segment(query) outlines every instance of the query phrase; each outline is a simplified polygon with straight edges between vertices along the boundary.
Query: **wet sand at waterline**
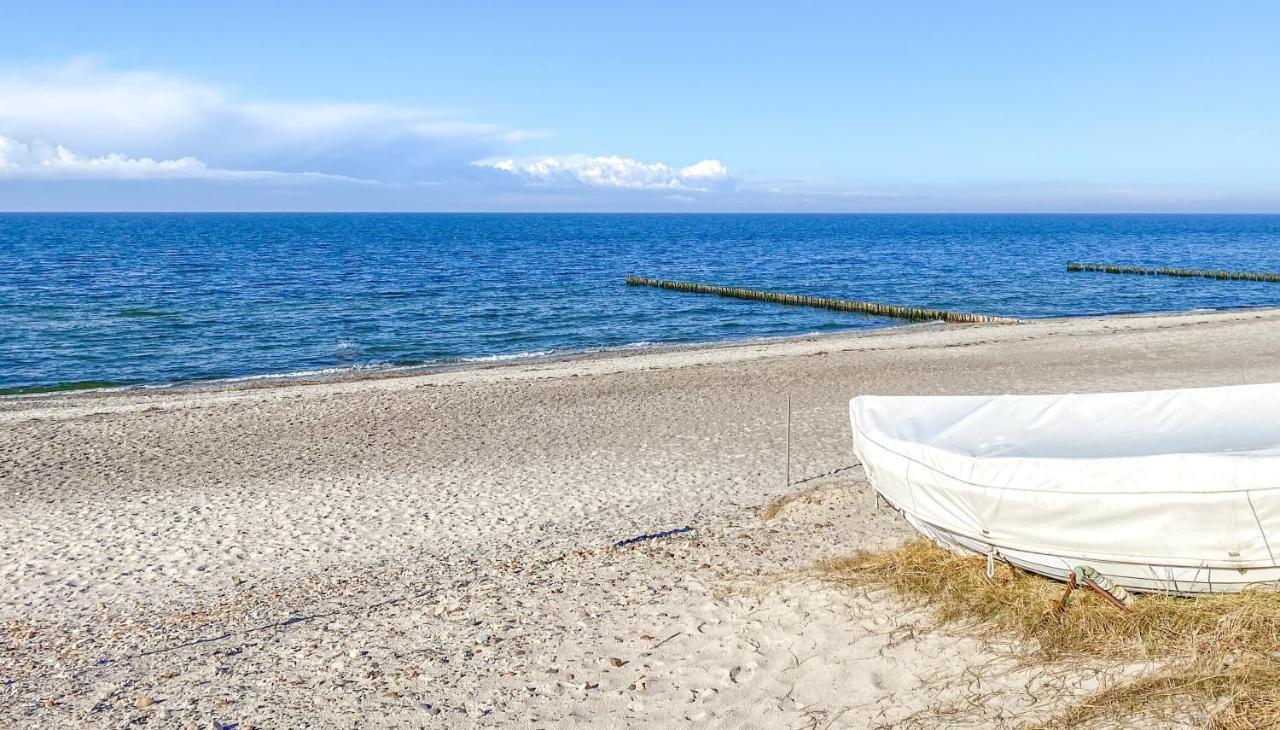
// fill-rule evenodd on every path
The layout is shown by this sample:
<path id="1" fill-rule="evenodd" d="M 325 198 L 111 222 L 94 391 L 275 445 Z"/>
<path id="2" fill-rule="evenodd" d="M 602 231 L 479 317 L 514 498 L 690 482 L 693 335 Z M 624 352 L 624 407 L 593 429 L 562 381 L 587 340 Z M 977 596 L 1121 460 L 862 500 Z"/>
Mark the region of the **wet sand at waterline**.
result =
<path id="1" fill-rule="evenodd" d="M 849 592 L 819 582 L 804 571 L 820 559 L 899 544 L 913 533 L 875 499 L 850 454 L 846 401 L 856 394 L 1040 393 L 1205 386 L 1280 381 L 1280 310 L 1049 320 L 1012 325 L 934 326 L 335 382 L 76 394 L 0 400 L 0 609 L 6 630 L 0 669 L 0 713 L 15 725 L 210 727 L 213 722 L 265 727 L 580 725 L 864 727 L 910 721 L 1014 726 L 1043 717 L 1107 681 L 1107 673 L 1044 677 L 968 637 L 930 628 L 929 617 L 883 593 Z M 791 485 L 785 485 L 786 397 L 792 404 Z M 616 541 L 688 526 L 689 532 L 614 548 Z M 761 511 L 777 498 L 803 491 L 767 521 Z"/>

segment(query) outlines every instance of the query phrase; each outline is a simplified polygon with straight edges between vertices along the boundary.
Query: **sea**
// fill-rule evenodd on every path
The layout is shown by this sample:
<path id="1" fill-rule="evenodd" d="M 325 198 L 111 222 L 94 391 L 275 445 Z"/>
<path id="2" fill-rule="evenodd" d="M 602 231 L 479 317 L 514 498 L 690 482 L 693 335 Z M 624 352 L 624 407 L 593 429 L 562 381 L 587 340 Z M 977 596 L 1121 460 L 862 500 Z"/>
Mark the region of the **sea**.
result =
<path id="1" fill-rule="evenodd" d="M 1280 283 L 1067 272 L 1069 262 L 1280 272 L 1280 215 L 924 215 L 422 214 L 85 214 L 0 214 L 0 396 L 90 388 L 165 387 L 199 382 L 435 367 L 643 347 L 731 341 L 902 326 L 902 320 L 626 286 L 623 277 L 631 275 L 1026 318 L 1280 306 Z"/>

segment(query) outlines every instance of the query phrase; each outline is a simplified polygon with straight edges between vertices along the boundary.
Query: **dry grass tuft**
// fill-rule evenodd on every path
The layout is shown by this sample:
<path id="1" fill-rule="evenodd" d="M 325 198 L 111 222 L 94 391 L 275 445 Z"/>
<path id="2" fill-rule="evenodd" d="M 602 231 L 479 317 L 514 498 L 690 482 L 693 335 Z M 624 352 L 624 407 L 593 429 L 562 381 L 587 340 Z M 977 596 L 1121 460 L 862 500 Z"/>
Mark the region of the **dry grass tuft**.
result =
<path id="1" fill-rule="evenodd" d="M 819 564 L 816 571 L 824 580 L 845 586 L 886 587 L 935 611 L 944 622 L 957 622 L 984 637 L 1026 641 L 1029 662 L 1062 664 L 1077 660 L 1154 663 L 1156 668 L 1090 696 L 1049 724 L 1072 727 L 1136 716 L 1170 717 L 1192 708 L 1213 727 L 1231 729 L 1280 727 L 1280 592 L 1260 591 L 1188 599 L 1140 593 L 1130 610 L 1121 610 L 1091 592 L 1078 591 L 1065 611 L 1058 609 L 1065 585 L 997 563 L 994 579 L 987 579 L 985 558 L 953 553 L 922 538 L 884 553 L 864 553 Z"/>
<path id="2" fill-rule="evenodd" d="M 760 515 L 762 520 L 767 522 L 775 518 L 789 506 L 796 503 L 804 504 L 821 502 L 822 494 L 831 490 L 831 485 L 815 485 L 780 497 L 772 501 L 761 510 Z"/>

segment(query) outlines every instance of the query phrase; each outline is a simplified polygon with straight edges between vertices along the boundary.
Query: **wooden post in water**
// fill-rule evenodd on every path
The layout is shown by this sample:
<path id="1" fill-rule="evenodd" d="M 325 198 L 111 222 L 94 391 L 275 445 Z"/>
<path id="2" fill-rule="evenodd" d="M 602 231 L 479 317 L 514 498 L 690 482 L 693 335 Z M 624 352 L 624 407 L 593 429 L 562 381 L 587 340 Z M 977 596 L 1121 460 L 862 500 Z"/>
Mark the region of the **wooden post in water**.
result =
<path id="1" fill-rule="evenodd" d="M 1070 272 L 1099 272 L 1117 274 L 1156 275 L 1178 277 L 1195 277 L 1222 280 L 1238 280 L 1280 283 L 1280 273 L 1252 272 L 1239 272 L 1216 270 L 1208 270 L 1107 265 L 1090 263 L 1068 263 L 1066 269 Z"/>
<path id="2" fill-rule="evenodd" d="M 716 295 L 726 297 L 812 307 L 921 321 L 939 320 L 952 323 L 1016 323 L 1021 321 L 1013 318 L 983 315 L 919 307 L 909 307 L 866 302 L 753 290 L 696 283 L 626 276 L 626 284 L 633 286 L 647 286 L 685 292 Z"/>

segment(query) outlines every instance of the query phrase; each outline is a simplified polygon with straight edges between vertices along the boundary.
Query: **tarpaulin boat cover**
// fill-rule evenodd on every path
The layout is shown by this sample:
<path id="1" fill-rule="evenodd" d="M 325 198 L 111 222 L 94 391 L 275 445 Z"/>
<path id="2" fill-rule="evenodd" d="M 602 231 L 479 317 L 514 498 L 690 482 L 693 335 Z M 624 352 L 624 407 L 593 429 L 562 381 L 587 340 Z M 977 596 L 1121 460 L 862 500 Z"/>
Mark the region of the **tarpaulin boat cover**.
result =
<path id="1" fill-rule="evenodd" d="M 1280 551 L 1280 384 L 1100 394 L 915 397 L 859 396 L 850 405 L 854 449 L 874 487 L 917 523 L 1004 551 L 1064 557 L 1063 565 L 1087 561 L 1233 571 L 1249 580 L 1271 576 L 1251 569 L 1276 567 L 1274 550 Z"/>

